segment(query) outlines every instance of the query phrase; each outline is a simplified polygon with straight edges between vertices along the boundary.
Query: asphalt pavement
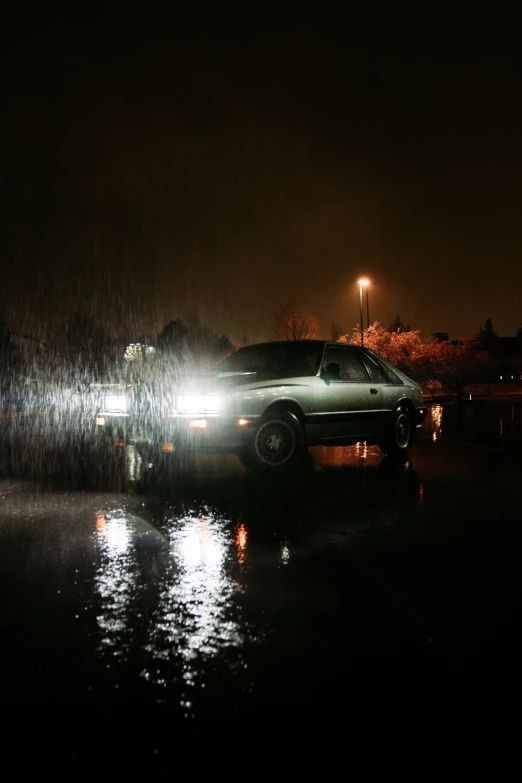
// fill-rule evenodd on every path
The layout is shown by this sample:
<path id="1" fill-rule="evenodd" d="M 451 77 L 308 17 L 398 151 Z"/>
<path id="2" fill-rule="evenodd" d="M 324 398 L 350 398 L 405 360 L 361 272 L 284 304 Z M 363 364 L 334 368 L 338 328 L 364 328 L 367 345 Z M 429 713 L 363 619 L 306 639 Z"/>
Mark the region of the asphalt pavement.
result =
<path id="1" fill-rule="evenodd" d="M 119 452 L 109 468 L 82 482 L 80 469 L 55 467 L 52 473 L 4 478 L 0 483 L 0 567 L 3 670 L 11 673 L 2 691 L 5 704 L 152 705 L 190 723 L 220 716 L 257 715 L 261 711 L 285 710 L 293 712 L 329 710 L 367 683 L 391 683 L 383 675 L 392 663 L 394 677 L 436 682 L 440 676 L 470 677 L 488 658 L 502 656 L 504 669 L 521 654 L 518 634 L 522 589 L 519 565 L 521 461 L 512 453 L 446 438 L 436 415 L 415 443 L 408 463 L 399 465 L 384 458 L 377 447 L 315 448 L 302 472 L 293 478 L 261 479 L 249 475 L 234 457 L 196 457 L 184 475 L 141 470 L 139 455 L 129 449 Z"/>

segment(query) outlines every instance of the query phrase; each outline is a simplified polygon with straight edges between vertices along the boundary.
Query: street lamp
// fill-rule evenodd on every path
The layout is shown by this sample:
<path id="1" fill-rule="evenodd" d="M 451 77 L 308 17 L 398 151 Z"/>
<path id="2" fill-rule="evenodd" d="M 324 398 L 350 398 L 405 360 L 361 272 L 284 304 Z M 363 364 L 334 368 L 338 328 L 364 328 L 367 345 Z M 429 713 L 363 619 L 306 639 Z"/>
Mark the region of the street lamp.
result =
<path id="1" fill-rule="evenodd" d="M 368 286 L 369 282 L 367 279 L 363 278 L 358 281 L 359 285 L 360 299 L 360 323 L 361 341 L 361 345 L 364 345 L 364 334 L 363 311 L 363 296 L 362 292 L 363 286 Z M 367 289 L 367 305 L 368 323 L 369 327 L 369 312 L 368 293 Z"/>

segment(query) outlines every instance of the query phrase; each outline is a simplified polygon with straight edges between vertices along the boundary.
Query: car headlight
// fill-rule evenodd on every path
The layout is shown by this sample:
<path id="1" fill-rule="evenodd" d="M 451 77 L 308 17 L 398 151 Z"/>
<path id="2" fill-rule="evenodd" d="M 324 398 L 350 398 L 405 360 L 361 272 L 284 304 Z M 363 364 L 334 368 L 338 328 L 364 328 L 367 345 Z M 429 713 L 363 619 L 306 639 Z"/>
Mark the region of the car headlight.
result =
<path id="1" fill-rule="evenodd" d="M 124 395 L 109 395 L 105 397 L 105 409 L 108 411 L 126 412 L 129 407 L 129 403 L 128 398 Z"/>
<path id="2" fill-rule="evenodd" d="M 216 394 L 209 394 L 205 395 L 185 395 L 177 398 L 177 412 L 180 414 L 198 414 L 200 413 L 215 414 L 219 413 L 220 407 L 220 397 Z"/>

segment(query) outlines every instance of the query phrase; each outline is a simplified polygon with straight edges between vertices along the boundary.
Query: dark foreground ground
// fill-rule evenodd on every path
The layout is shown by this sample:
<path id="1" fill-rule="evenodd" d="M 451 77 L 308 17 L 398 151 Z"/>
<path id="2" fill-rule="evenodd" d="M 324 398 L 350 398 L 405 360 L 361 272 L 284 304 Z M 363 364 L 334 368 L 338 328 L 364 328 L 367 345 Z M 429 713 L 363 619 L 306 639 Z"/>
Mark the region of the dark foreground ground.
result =
<path id="1" fill-rule="evenodd" d="M 522 607 L 521 544 L 521 462 L 518 451 L 517 418 L 507 444 L 496 425 L 480 438 L 477 429 L 451 426 L 452 412 L 433 410 L 405 465 L 390 464 L 376 448 L 313 449 L 307 468 L 294 479 L 261 480 L 248 475 L 233 457 L 195 459 L 183 477 L 166 473 L 143 478 L 138 456 L 130 449 L 110 464 L 98 465 L 98 489 L 92 475 L 81 484 L 77 467 L 43 472 L 41 482 L 32 475 L 4 476 L 0 484 L 0 595 L 2 703 L 27 709 L 32 704 L 62 710 L 153 709 L 164 727 L 174 720 L 195 727 L 222 720 L 333 715 L 389 693 L 402 700 L 409 691 L 428 701 L 449 684 L 485 693 L 500 687 L 518 688 Z"/>

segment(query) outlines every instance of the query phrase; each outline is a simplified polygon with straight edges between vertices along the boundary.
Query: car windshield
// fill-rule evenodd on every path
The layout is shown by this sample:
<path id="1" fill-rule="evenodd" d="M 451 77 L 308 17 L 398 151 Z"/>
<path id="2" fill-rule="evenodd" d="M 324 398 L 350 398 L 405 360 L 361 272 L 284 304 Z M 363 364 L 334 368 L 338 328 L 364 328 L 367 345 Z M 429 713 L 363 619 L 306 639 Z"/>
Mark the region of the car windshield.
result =
<path id="1" fill-rule="evenodd" d="M 259 373 L 268 374 L 278 377 L 290 377 L 313 376 L 317 374 L 322 354 L 323 344 L 315 341 L 308 341 L 304 342 L 282 342 L 249 346 L 242 349 L 233 354 L 218 366 L 217 370 L 218 374 L 233 373 Z"/>

